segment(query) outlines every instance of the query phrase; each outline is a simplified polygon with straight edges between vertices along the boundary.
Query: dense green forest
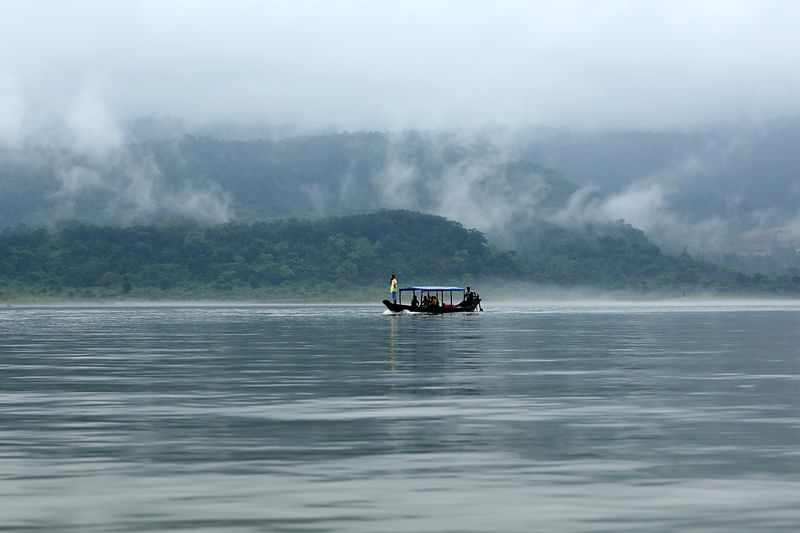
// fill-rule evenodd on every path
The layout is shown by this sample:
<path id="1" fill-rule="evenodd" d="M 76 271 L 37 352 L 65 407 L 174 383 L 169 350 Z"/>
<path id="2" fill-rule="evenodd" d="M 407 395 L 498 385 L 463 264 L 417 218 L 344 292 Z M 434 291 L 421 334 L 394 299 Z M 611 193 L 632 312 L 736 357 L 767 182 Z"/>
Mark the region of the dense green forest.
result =
<path id="1" fill-rule="evenodd" d="M 271 222 L 237 223 L 203 226 L 185 221 L 126 227 L 72 224 L 55 231 L 22 229 L 6 230 L 0 237 L 0 290 L 7 295 L 23 292 L 66 297 L 121 296 L 203 298 L 292 299 L 365 298 L 388 283 L 390 273 L 408 281 L 424 279 L 431 283 L 470 281 L 471 276 L 517 277 L 519 271 L 512 254 L 490 250 L 483 235 L 437 216 L 385 211 L 370 215 L 360 215 L 311 221 L 294 219 Z"/>
<path id="2" fill-rule="evenodd" d="M 483 285 L 483 291 L 505 284 L 531 283 L 552 286 L 579 286 L 662 294 L 708 293 L 800 294 L 800 277 L 747 275 L 687 256 L 665 256 L 637 230 L 619 221 L 616 228 L 586 228 L 579 234 L 545 226 L 530 234 L 525 253 L 500 251 L 490 246 L 483 234 L 441 217 L 406 211 L 383 211 L 377 213 L 310 220 L 290 219 L 270 222 L 232 223 L 207 226 L 184 220 L 172 220 L 156 224 L 129 226 L 69 224 L 55 230 L 20 227 L 0 233 L 0 300 L 13 301 L 36 299 L 160 299 L 230 299 L 260 301 L 298 300 L 313 301 L 378 299 L 384 294 L 390 274 L 395 273 L 403 283 Z"/>

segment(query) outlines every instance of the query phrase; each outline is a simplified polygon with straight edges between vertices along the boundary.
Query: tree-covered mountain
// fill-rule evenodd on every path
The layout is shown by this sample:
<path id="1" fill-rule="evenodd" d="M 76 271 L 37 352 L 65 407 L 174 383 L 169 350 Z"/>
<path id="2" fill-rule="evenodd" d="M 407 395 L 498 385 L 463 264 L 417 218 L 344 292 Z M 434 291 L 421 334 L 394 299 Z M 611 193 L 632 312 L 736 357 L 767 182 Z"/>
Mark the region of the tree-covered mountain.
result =
<path id="1" fill-rule="evenodd" d="M 186 221 L 173 221 L 150 225 L 122 226 L 71 224 L 57 230 L 17 228 L 0 233 L 0 292 L 14 292 L 14 286 L 25 292 L 59 295 L 83 289 L 100 289 L 109 294 L 150 294 L 154 291 L 189 297 L 236 295 L 256 299 L 267 299 L 276 293 L 302 298 L 359 291 L 385 285 L 390 272 L 404 279 L 426 280 L 430 283 L 463 282 L 474 276 L 516 277 L 519 271 L 512 254 L 491 250 L 482 234 L 440 217 L 400 211 L 382 211 L 374 214 L 329 218 L 315 221 L 291 219 L 270 222 L 234 223 L 206 226 Z"/>
<path id="2" fill-rule="evenodd" d="M 720 260 L 727 255 L 741 266 L 771 270 L 800 265 L 800 167 L 800 116 L 755 124 L 730 125 L 684 132 L 615 131 L 610 132 L 533 131 L 521 136 L 518 155 L 557 169 L 580 187 L 595 191 L 594 201 L 575 203 L 576 210 L 585 211 L 599 208 L 616 211 L 615 216 L 627 219 L 665 249 L 679 251 L 687 246 L 693 253 Z"/>
<path id="3" fill-rule="evenodd" d="M 686 256 L 664 256 L 641 232 L 621 222 L 612 230 L 587 227 L 581 236 L 546 226 L 531 234 L 528 248 L 522 253 L 500 251 L 491 247 L 482 233 L 445 218 L 408 211 L 386 210 L 374 213 L 311 220 L 289 219 L 270 222 L 230 223 L 209 226 L 178 220 L 156 224 L 125 226 L 70 224 L 57 230 L 17 228 L 0 233 L 0 298 L 7 300 L 37 297 L 62 298 L 230 298 L 266 301 L 280 299 L 372 299 L 382 292 L 391 273 L 406 283 L 485 285 L 516 283 L 632 290 L 644 294 L 679 294 L 687 292 L 800 294 L 800 277 L 752 277 Z"/>
<path id="4" fill-rule="evenodd" d="M 576 188 L 556 171 L 545 169 L 529 161 L 511 158 L 488 141 L 464 140 L 453 134 L 412 132 L 394 135 L 366 132 L 270 140 L 234 141 L 188 136 L 171 140 L 146 141 L 98 153 L 77 152 L 62 148 L 30 146 L 16 150 L 0 149 L 0 228 L 22 223 L 30 224 L 53 223 L 73 219 L 96 223 L 140 223 L 178 214 L 209 222 L 269 220 L 281 217 L 357 213 L 383 208 L 403 208 L 448 215 L 476 208 L 487 210 L 514 210 L 526 199 L 526 210 L 540 205 L 562 205 Z"/>
<path id="5" fill-rule="evenodd" d="M 777 273 L 800 267 L 800 224 L 798 174 L 800 154 L 792 148 L 800 138 L 800 120 L 765 124 L 761 129 L 723 128 L 701 132 L 510 132 L 479 135 L 411 131 L 400 133 L 365 132 L 250 140 L 224 140 L 212 137 L 142 138 L 134 143 L 94 150 L 35 144 L 0 148 L 0 228 L 21 224 L 53 226 L 67 220 L 96 224 L 148 224 L 177 215 L 208 223 L 271 221 L 287 217 L 313 218 L 369 212 L 380 209 L 405 209 L 440 215 L 480 230 L 501 249 L 527 251 L 531 236 L 544 227 L 582 239 L 585 227 L 611 232 L 620 218 L 644 232 L 651 241 L 670 254 L 688 253 L 753 272 Z"/>

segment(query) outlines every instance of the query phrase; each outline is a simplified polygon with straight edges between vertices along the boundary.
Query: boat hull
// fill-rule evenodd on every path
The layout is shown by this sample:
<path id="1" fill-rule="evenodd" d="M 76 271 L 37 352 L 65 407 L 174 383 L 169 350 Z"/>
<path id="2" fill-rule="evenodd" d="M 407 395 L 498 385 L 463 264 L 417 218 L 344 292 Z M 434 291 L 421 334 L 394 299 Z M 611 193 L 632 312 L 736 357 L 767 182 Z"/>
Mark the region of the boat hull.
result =
<path id="1" fill-rule="evenodd" d="M 410 312 L 432 314 L 446 314 L 455 313 L 474 312 L 480 308 L 480 300 L 479 298 L 467 303 L 463 302 L 454 306 L 432 306 L 420 307 L 422 306 L 413 307 L 409 305 L 394 303 L 388 300 L 383 300 L 383 303 L 389 311 L 396 312 L 408 311 Z"/>

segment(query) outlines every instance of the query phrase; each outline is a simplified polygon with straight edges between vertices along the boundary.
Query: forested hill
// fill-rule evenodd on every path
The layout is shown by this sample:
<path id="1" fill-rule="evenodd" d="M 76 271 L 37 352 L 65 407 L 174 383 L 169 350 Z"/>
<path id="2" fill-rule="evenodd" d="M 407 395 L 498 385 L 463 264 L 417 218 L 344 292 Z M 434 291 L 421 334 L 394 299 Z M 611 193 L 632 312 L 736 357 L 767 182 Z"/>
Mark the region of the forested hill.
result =
<path id="1" fill-rule="evenodd" d="M 459 283 L 475 276 L 496 276 L 513 278 L 520 274 L 511 254 L 491 251 L 483 235 L 440 217 L 400 211 L 384 211 L 372 214 L 329 218 L 314 221 L 295 219 L 247 224 L 231 223 L 208 226 L 182 221 L 128 227 L 75 224 L 55 231 L 18 229 L 0 234 L 0 291 L 8 294 L 33 290 L 41 294 L 90 296 L 96 294 L 157 296 L 166 295 L 189 298 L 222 297 L 269 299 L 275 296 L 317 299 L 385 286 L 392 272 L 402 280 L 432 283 Z"/>
<path id="2" fill-rule="evenodd" d="M 73 224 L 57 230 L 17 228 L 0 233 L 0 298 L 9 301 L 33 297 L 76 298 L 221 298 L 262 301 L 292 299 L 319 301 L 334 299 L 373 299 L 384 292 L 389 275 L 393 273 L 404 283 L 484 285 L 483 291 L 498 283 L 519 282 L 634 290 L 638 292 L 663 291 L 670 293 L 697 292 L 799 294 L 800 278 L 749 276 L 684 256 L 676 257 L 664 255 L 637 230 L 620 222 L 619 228 L 584 232 L 580 238 L 546 229 L 531 235 L 530 248 L 525 253 L 501 252 L 490 246 L 482 233 L 445 218 L 408 211 L 381 211 L 369 214 L 311 220 L 291 219 L 271 222 L 231 223 L 209 226 L 183 221 L 125 227 Z"/>
<path id="3" fill-rule="evenodd" d="M 558 224 L 560 233 L 587 224 L 605 224 L 622 218 L 643 231 L 664 251 L 675 254 L 685 249 L 694 255 L 768 274 L 800 270 L 800 234 L 798 230 L 800 187 L 796 187 L 800 151 L 791 149 L 800 139 L 800 120 L 765 124 L 763 128 L 725 128 L 704 132 L 584 132 L 532 131 L 527 133 L 357 132 L 270 139 L 241 138 L 236 140 L 188 135 L 171 137 L 133 136 L 130 142 L 94 150 L 80 145 L 32 144 L 0 146 L 0 230 L 20 224 L 53 226 L 70 219 L 90 224 L 144 224 L 178 215 L 207 223 L 268 221 L 291 217 L 319 217 L 361 213 L 385 209 L 406 209 L 444 216 L 483 231 L 499 248 L 524 250 L 528 235 L 547 222 Z"/>

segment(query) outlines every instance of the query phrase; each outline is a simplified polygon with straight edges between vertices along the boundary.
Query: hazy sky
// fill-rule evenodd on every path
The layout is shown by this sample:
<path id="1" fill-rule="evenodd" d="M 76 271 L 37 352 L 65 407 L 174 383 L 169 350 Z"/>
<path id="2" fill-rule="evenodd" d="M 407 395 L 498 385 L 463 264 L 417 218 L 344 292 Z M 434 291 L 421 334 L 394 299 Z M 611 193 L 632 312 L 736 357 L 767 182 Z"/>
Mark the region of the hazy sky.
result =
<path id="1" fill-rule="evenodd" d="M 47 131 L 55 121 L 78 135 L 81 143 L 115 142 L 115 124 L 140 115 L 173 118 L 196 124 L 219 121 L 284 124 L 306 128 L 373 129 L 533 126 L 666 128 L 724 121 L 759 120 L 800 110 L 800 2 L 791 0 L 532 1 L 400 0 L 261 1 L 257 0 L 39 1 L 0 0 L 0 140 L 8 142 Z"/>

